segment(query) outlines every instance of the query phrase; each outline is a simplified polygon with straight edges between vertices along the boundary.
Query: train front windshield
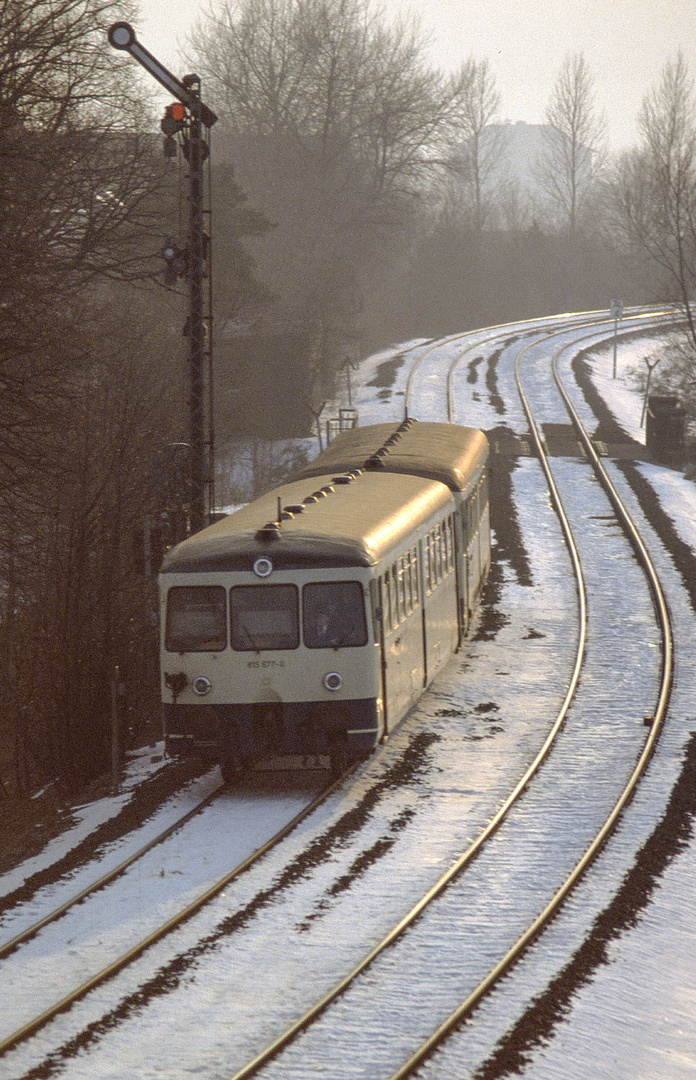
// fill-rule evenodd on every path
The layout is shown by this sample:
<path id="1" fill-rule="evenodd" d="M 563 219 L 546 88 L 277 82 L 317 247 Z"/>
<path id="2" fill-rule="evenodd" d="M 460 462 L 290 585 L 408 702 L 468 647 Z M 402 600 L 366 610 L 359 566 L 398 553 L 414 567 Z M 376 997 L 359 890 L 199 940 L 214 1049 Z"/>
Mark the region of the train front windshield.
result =
<path id="1" fill-rule="evenodd" d="M 367 630 L 362 585 L 358 582 L 324 582 L 306 585 L 303 589 L 303 637 L 305 646 L 312 649 L 321 648 L 355 647 L 365 645 L 367 641 Z"/>
<path id="2" fill-rule="evenodd" d="M 231 638 L 232 648 L 238 651 L 293 649 L 299 645 L 298 591 L 295 585 L 234 586 L 230 592 Z"/>
<path id="3" fill-rule="evenodd" d="M 234 586 L 229 592 L 230 645 L 234 651 L 258 651 L 295 649 L 300 645 L 299 590 L 294 584 Z M 308 649 L 358 647 L 367 644 L 367 628 L 362 584 L 356 581 L 318 582 L 305 585 L 302 590 L 302 641 Z M 176 652 L 220 651 L 227 647 L 227 597 L 225 588 L 214 586 L 171 587 L 168 594 L 165 649 Z"/>
<path id="4" fill-rule="evenodd" d="M 171 587 L 168 596 L 165 641 L 166 650 L 174 652 L 199 651 L 219 651 L 224 649 L 227 643 L 226 614 L 226 597 L 224 588 L 215 586 Z"/>

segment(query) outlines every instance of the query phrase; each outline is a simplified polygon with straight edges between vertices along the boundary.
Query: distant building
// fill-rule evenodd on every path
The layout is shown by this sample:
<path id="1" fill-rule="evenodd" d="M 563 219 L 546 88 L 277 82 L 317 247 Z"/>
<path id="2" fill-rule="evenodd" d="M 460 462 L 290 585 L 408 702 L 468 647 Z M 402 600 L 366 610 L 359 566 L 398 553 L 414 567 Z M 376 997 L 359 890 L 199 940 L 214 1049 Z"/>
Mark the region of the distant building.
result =
<path id="1" fill-rule="evenodd" d="M 541 194 L 541 187 L 539 179 L 539 169 L 548 145 L 547 140 L 550 129 L 549 125 L 531 124 L 521 121 L 489 125 L 482 134 L 482 141 L 494 150 L 496 162 L 491 178 L 496 186 L 516 184 L 533 200 Z"/>
<path id="2" fill-rule="evenodd" d="M 558 181 L 557 190 L 562 190 L 564 168 L 562 163 L 565 137 L 549 125 L 519 121 L 487 125 L 481 134 L 478 146 L 478 177 L 480 184 L 480 218 L 487 228 L 517 229 L 530 227 L 542 219 L 550 220 L 554 213 L 554 201 L 549 194 L 549 176 L 544 177 L 544 169 L 554 160 Z M 450 196 L 450 205 L 473 215 L 476 196 L 475 170 L 466 144 L 461 149 Z M 589 151 L 585 158 L 586 167 L 591 168 L 591 156 Z"/>

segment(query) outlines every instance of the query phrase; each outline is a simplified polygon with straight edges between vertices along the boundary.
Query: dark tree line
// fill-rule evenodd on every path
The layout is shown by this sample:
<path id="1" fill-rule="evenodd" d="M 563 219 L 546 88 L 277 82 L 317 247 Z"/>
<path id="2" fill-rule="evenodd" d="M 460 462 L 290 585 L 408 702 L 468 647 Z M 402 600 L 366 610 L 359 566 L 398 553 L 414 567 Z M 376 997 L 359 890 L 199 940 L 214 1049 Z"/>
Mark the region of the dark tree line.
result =
<path id="1" fill-rule="evenodd" d="M 202 22 L 195 43 L 195 62 L 222 121 L 215 155 L 231 162 L 253 205 L 263 212 L 273 227 L 248 247 L 273 298 L 256 320 L 227 318 L 222 296 L 217 341 L 218 380 L 227 390 L 226 406 L 238 400 L 239 409 L 226 408 L 217 419 L 219 433 L 297 434 L 308 430 L 313 413 L 331 392 L 337 368 L 361 350 L 370 284 L 389 270 L 389 249 L 418 210 L 426 182 L 458 124 L 466 81 L 463 73 L 447 78 L 428 66 L 421 38 L 410 24 L 387 25 L 370 0 L 247 0 L 216 5 L 212 17 Z M 216 236 L 225 230 L 229 210 L 223 198 L 215 204 Z M 276 383 L 282 389 L 269 409 L 268 385 Z"/>
<path id="2" fill-rule="evenodd" d="M 153 280 L 163 230 L 162 207 L 172 203 L 171 187 L 149 133 L 152 120 L 141 115 L 142 94 L 122 61 L 105 46 L 106 26 L 128 12 L 110 0 L 1 0 L 0 11 L 0 377 L 0 678 L 3 707 L 0 716 L 0 791 L 25 790 L 56 776 L 70 786 L 78 785 L 101 768 L 106 759 L 111 675 L 117 664 L 126 676 L 130 695 L 124 706 L 132 718 L 146 717 L 154 696 L 153 631 L 142 568 L 133 555 L 135 525 L 158 510 L 148 471 L 155 448 L 181 435 L 178 401 L 182 398 L 179 341 L 170 331 L 171 304 L 134 288 Z"/>

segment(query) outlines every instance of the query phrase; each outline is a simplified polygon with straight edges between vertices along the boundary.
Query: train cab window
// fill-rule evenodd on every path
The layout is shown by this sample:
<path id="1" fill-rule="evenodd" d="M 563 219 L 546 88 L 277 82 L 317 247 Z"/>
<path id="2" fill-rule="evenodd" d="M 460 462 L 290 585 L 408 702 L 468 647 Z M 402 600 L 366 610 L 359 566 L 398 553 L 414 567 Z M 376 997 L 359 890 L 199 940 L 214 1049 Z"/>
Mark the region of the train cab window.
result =
<path id="1" fill-rule="evenodd" d="M 364 646 L 367 642 L 367 633 L 363 589 L 359 582 L 344 581 L 314 583 L 304 586 L 302 596 L 303 626 L 303 639 L 306 648 L 334 648 Z"/>
<path id="2" fill-rule="evenodd" d="M 232 648 L 239 651 L 281 650 L 298 648 L 299 642 L 298 590 L 296 586 L 290 585 L 254 585 L 233 587 L 230 591 L 230 615 Z"/>
<path id="3" fill-rule="evenodd" d="M 227 645 L 226 597 L 224 588 L 215 586 L 178 586 L 170 589 L 167 598 L 165 638 L 165 650 L 174 652 L 222 651 Z"/>

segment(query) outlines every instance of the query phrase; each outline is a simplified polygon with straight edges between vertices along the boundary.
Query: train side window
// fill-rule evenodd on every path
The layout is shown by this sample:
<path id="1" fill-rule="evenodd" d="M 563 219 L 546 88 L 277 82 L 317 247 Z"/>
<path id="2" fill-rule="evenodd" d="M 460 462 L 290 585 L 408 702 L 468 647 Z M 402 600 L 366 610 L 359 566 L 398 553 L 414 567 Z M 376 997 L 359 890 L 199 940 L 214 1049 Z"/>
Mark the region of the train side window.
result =
<path id="1" fill-rule="evenodd" d="M 363 588 L 360 582 L 352 581 L 315 582 L 304 587 L 302 592 L 303 638 L 306 648 L 332 648 L 364 646 L 367 642 L 367 629 Z"/>
<path id="2" fill-rule="evenodd" d="M 416 608 L 419 603 L 419 586 L 418 563 L 418 547 L 412 547 L 410 555 L 411 585 L 413 604 Z"/>
<path id="3" fill-rule="evenodd" d="M 435 552 L 436 574 L 436 582 L 439 584 L 443 577 L 442 556 L 442 535 L 441 526 L 439 523 L 435 530 Z"/>
<path id="4" fill-rule="evenodd" d="M 231 647 L 237 651 L 252 651 L 294 649 L 299 645 L 298 591 L 295 585 L 263 585 L 235 586 L 230 591 Z"/>
<path id="5" fill-rule="evenodd" d="M 165 650 L 173 652 L 187 652 L 222 651 L 227 645 L 226 595 L 224 588 L 216 586 L 178 586 L 168 589 L 165 637 Z"/>
<path id="6" fill-rule="evenodd" d="M 395 567 L 392 566 L 389 573 L 390 607 L 391 622 L 390 624 L 392 629 L 397 627 L 399 619 L 398 614 L 396 581 L 395 574 Z"/>
<path id="7" fill-rule="evenodd" d="M 408 615 L 412 611 L 411 599 L 409 569 L 406 555 L 402 555 L 399 560 L 399 590 L 401 609 L 404 616 Z"/>
<path id="8" fill-rule="evenodd" d="M 431 593 L 435 586 L 435 568 L 434 561 L 433 538 L 432 530 L 427 537 L 428 564 L 427 569 L 427 581 L 428 591 Z"/>
<path id="9" fill-rule="evenodd" d="M 424 579 L 426 594 L 427 596 L 432 590 L 431 568 L 430 549 L 430 537 L 429 534 L 423 539 L 422 554 L 424 565 Z"/>
<path id="10" fill-rule="evenodd" d="M 467 518 L 467 539 L 470 543 L 475 531 L 476 522 L 475 515 L 475 494 L 473 493 L 468 497 L 466 506 Z"/>
<path id="11" fill-rule="evenodd" d="M 438 560 L 437 556 L 438 552 L 438 538 L 437 529 L 434 529 L 431 533 L 431 554 L 432 576 L 433 588 L 437 587 L 439 583 L 438 564 Z"/>
<path id="12" fill-rule="evenodd" d="M 391 630 L 391 595 L 389 592 L 389 569 L 386 569 L 384 578 L 379 578 L 380 584 L 379 594 L 382 599 L 383 618 L 385 630 Z"/>
<path id="13" fill-rule="evenodd" d="M 399 602 L 398 578 L 397 571 L 397 564 L 393 563 L 391 569 L 392 608 L 393 620 L 394 629 L 399 623 L 401 619 L 402 613 Z"/>

